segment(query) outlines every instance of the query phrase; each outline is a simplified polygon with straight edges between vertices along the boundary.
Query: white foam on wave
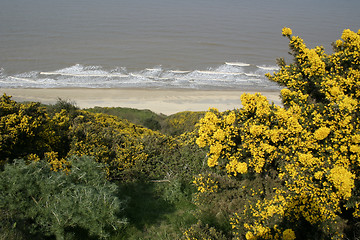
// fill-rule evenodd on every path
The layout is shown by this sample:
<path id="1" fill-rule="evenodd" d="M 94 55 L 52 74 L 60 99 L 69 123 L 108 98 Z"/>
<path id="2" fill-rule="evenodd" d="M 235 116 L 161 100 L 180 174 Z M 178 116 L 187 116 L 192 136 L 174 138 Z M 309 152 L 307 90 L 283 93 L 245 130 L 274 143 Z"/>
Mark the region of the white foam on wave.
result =
<path id="1" fill-rule="evenodd" d="M 31 79 L 18 77 L 10 76 L 11 79 L 23 81 L 28 82 L 32 82 L 36 83 L 38 81 Z"/>
<path id="2" fill-rule="evenodd" d="M 130 75 L 120 74 L 92 74 L 86 73 L 82 74 L 70 73 L 52 72 L 41 72 L 38 74 L 43 75 L 57 75 L 66 76 L 83 77 L 127 77 Z"/>
<path id="3" fill-rule="evenodd" d="M 272 71 L 276 71 L 280 70 L 280 68 L 276 66 L 256 66 L 260 69 Z"/>
<path id="4" fill-rule="evenodd" d="M 225 62 L 226 65 L 235 66 L 241 67 L 245 67 L 250 66 L 250 64 L 241 62 Z"/>
<path id="5" fill-rule="evenodd" d="M 129 73 L 129 76 L 132 77 L 136 78 L 137 79 L 141 79 L 145 81 L 151 80 L 152 81 L 156 79 L 158 79 L 158 77 L 150 76 L 142 75 L 144 74 Z"/>
<path id="6" fill-rule="evenodd" d="M 118 69 L 114 69 L 109 71 L 105 70 L 103 70 L 101 66 L 85 66 L 80 64 L 76 64 L 76 65 L 66 68 L 58 70 L 51 72 L 40 72 L 40 74 L 53 75 L 71 76 L 86 77 L 126 77 L 127 74 L 125 74 Z"/>
<path id="7" fill-rule="evenodd" d="M 178 74 L 190 73 L 192 71 L 182 70 L 170 70 L 167 72 Z"/>
<path id="8" fill-rule="evenodd" d="M 65 68 L 53 71 L 35 71 L 19 74 L 12 76 L 4 76 L 0 82 L 0 87 L 36 87 L 43 88 L 66 87 L 103 88 L 149 87 L 162 88 L 184 88 L 207 89 L 238 89 L 246 87 L 259 86 L 263 88 L 274 86 L 275 85 L 264 77 L 264 69 L 254 65 L 248 68 L 241 66 L 247 66 L 251 64 L 239 63 L 225 63 L 216 67 L 205 69 L 185 70 L 187 69 L 164 69 L 161 67 L 146 68 L 139 71 L 130 72 L 120 67 L 109 70 L 104 69 L 100 66 L 86 66 L 79 64 Z M 270 66 L 263 66 L 263 68 L 268 67 Z M 2 74 L 4 70 L 0 72 Z"/>
<path id="9" fill-rule="evenodd" d="M 261 77 L 262 75 L 254 73 L 245 73 L 243 74 L 249 77 Z"/>
<path id="10" fill-rule="evenodd" d="M 242 72 L 229 72 L 213 71 L 208 71 L 196 70 L 196 72 L 201 73 L 212 75 L 244 75 L 244 73 Z"/>
<path id="11" fill-rule="evenodd" d="M 244 67 L 248 67 L 252 65 L 247 63 L 241 62 L 226 62 L 224 63 L 229 66 Z M 278 71 L 280 68 L 277 66 L 260 65 L 256 65 L 257 68 L 265 70 L 269 70 Z"/>
<path id="12" fill-rule="evenodd" d="M 159 68 L 147 68 L 144 70 L 151 71 L 160 71 L 163 69 Z"/>

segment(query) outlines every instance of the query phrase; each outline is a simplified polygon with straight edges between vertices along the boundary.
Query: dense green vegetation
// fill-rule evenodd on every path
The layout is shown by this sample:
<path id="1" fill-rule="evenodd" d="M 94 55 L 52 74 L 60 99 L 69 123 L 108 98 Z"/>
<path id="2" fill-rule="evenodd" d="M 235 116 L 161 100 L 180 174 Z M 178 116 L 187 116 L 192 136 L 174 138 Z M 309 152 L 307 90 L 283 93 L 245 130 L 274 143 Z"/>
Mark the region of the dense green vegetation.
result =
<path id="1" fill-rule="evenodd" d="M 70 103 L 62 100 L 52 106 L 43 106 L 38 103 L 17 103 L 4 94 L 0 99 L 0 239 L 206 239 L 358 239 L 360 235 L 360 64 L 359 56 L 360 34 L 345 29 L 341 39 L 334 43 L 334 54 L 326 55 L 322 47 L 308 49 L 301 38 L 293 36 L 290 28 L 283 28 L 283 35 L 289 39 L 293 63 L 287 65 L 283 59 L 279 60 L 280 71 L 267 77 L 284 86 L 281 95 L 284 107 L 271 104 L 260 94 L 245 94 L 241 97 L 243 108 L 222 112 L 213 109 L 207 112 L 184 112 L 168 116 L 155 114 L 151 111 L 121 108 L 98 108 L 80 110 Z"/>
<path id="2" fill-rule="evenodd" d="M 0 131 L 1 189 L 0 208 L 2 212 L 0 231 L 0 239 L 26 239 L 29 235 L 36 239 L 63 238 L 83 239 L 105 237 L 115 239 L 161 239 L 180 238 L 187 227 L 196 223 L 195 212 L 196 208 L 192 201 L 192 194 L 196 191 L 191 183 L 193 175 L 205 169 L 204 158 L 206 153 L 195 144 L 195 124 L 205 113 L 185 112 L 169 116 L 159 115 L 146 110 L 115 108 L 99 108 L 80 110 L 71 103 L 60 99 L 55 105 L 44 106 L 38 103 L 20 103 L 13 101 L 8 95 L 3 95 L 0 100 Z M 157 132 L 142 126 L 147 124 L 149 119 L 157 119 L 160 127 Z M 81 183 L 86 179 L 96 176 L 88 185 Z M 75 171 L 82 165 L 91 164 L 82 171 Z M 105 204 L 113 202 L 112 198 L 119 202 L 111 207 Z M 95 202 L 108 194 L 106 202 Z M 106 190 L 107 183 L 118 190 Z M 81 197 L 84 192 L 92 194 Z M 108 219 L 103 219 L 104 214 L 109 215 Z M 78 205 L 70 204 L 78 200 Z M 52 211 L 55 205 L 58 212 Z M 93 211 L 89 202 L 93 202 Z M 133 120 L 135 124 L 125 119 Z M 85 218 L 83 213 L 89 213 Z M 61 223 L 54 221 L 58 218 Z M 100 167 L 103 173 L 98 172 Z"/>

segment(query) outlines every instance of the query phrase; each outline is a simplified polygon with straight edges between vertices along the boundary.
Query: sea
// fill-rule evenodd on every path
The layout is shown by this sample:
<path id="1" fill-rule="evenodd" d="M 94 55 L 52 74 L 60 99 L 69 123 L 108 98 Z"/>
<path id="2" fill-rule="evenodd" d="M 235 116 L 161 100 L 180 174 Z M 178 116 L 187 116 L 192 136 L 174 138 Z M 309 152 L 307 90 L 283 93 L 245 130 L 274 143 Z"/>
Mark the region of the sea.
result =
<path id="1" fill-rule="evenodd" d="M 360 0 L 190 0 L 0 0 L 0 88 L 138 88 L 226 90 L 242 89 L 275 90 L 281 87 L 270 81 L 263 75 L 279 71 L 275 59 L 284 57 L 289 63 L 292 59 L 288 52 L 288 40 L 280 34 L 283 27 L 290 27 L 294 34 L 303 38 L 308 47 L 324 46 L 328 54 L 332 52 L 331 43 L 340 39 L 343 29 L 350 29 L 357 32 L 360 27 Z"/>

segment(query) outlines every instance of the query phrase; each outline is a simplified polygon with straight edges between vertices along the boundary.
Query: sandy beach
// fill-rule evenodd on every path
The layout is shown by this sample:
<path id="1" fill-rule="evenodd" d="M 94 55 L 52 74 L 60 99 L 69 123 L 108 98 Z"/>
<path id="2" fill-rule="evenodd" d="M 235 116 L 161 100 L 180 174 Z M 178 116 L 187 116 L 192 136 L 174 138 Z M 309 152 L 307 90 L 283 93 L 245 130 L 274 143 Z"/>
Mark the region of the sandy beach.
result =
<path id="1" fill-rule="evenodd" d="M 221 91 L 170 89 L 123 89 L 119 88 L 105 89 L 73 88 L 49 89 L 8 89 L 0 88 L 1 95 L 6 94 L 12 96 L 12 99 L 20 102 L 25 101 L 34 101 L 49 104 L 55 103 L 59 98 L 72 101 L 80 108 L 89 108 L 97 106 L 102 107 L 124 107 L 140 109 L 148 109 L 157 113 L 161 113 L 168 115 L 183 111 L 207 111 L 210 107 L 214 107 L 221 111 L 230 110 L 241 107 L 240 96 L 244 93 L 254 93 L 260 91 L 251 91 L 231 90 Z M 280 105 L 279 91 L 261 91 L 261 93 L 267 97 L 270 102 Z"/>

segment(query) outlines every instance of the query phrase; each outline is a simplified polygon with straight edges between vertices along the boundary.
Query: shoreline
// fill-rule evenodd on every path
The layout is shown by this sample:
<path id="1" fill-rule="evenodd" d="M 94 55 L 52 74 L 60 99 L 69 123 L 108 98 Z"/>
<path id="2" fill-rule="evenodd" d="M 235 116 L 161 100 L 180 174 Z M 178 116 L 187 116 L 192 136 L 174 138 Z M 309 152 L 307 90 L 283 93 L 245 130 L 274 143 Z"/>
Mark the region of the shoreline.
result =
<path id="1" fill-rule="evenodd" d="M 54 104 L 60 98 L 64 100 L 68 100 L 74 102 L 79 108 L 91 108 L 96 106 L 101 107 L 122 107 L 140 109 L 148 109 L 156 113 L 160 113 L 168 115 L 184 111 L 206 111 L 210 108 L 216 108 L 220 111 L 230 110 L 241 107 L 240 96 L 244 93 L 260 93 L 267 97 L 270 103 L 273 102 L 278 105 L 281 105 L 280 94 L 280 90 L 267 90 L 263 91 L 255 90 L 206 90 L 184 89 L 167 89 L 135 88 L 51 88 L 47 89 L 37 88 L 0 88 L 1 97 L 5 93 L 11 96 L 13 100 L 20 102 L 32 101 L 47 104 Z"/>

